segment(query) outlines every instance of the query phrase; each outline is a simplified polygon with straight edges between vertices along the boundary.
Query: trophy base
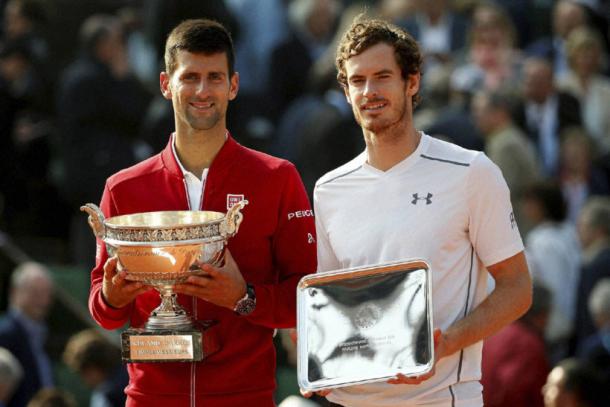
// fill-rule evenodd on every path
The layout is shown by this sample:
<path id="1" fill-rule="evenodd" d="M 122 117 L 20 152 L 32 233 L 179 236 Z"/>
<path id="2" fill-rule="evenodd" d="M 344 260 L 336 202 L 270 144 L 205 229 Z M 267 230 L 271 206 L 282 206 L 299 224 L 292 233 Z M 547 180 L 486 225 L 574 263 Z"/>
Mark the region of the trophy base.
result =
<path id="1" fill-rule="evenodd" d="M 219 350 L 219 343 L 214 331 L 215 321 L 192 322 L 192 328 L 188 330 L 173 329 L 155 330 L 144 328 L 129 328 L 121 334 L 122 360 L 127 363 L 142 362 L 152 363 L 171 362 L 198 362 Z"/>

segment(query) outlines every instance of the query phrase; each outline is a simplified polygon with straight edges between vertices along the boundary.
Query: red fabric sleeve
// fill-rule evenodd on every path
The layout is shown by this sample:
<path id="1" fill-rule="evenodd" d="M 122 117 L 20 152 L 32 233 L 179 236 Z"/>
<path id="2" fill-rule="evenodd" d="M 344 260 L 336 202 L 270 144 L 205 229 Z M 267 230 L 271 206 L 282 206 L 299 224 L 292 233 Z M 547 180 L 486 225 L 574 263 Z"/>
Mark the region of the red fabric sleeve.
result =
<path id="1" fill-rule="evenodd" d="M 282 167 L 284 171 L 284 183 L 281 187 L 280 205 L 278 216 L 278 224 L 272 242 L 272 252 L 278 280 L 276 284 L 254 284 L 256 296 L 256 308 L 252 314 L 246 317 L 251 322 L 271 328 L 288 328 L 296 326 L 296 287 L 300 279 L 304 276 L 315 272 L 317 263 L 316 258 L 315 229 L 313 213 L 311 206 L 301 179 L 294 165 L 288 163 Z"/>

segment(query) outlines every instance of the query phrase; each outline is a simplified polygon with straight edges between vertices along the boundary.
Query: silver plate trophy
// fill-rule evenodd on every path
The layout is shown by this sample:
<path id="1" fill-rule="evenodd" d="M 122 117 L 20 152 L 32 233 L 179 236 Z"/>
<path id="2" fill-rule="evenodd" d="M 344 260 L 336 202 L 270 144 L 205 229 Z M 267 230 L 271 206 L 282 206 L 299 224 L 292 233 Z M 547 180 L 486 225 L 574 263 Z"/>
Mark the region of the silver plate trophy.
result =
<path id="1" fill-rule="evenodd" d="M 126 280 L 139 281 L 152 286 L 161 294 L 161 304 L 151 313 L 144 327 L 132 327 L 122 334 L 123 359 L 128 362 L 199 361 L 219 348 L 213 333 L 214 321 L 194 321 L 177 302 L 177 296 L 172 290 L 172 285 L 185 281 L 187 277 L 199 272 L 201 264 L 221 265 L 224 260 L 225 249 L 228 239 L 235 235 L 243 218 L 241 211 L 248 202 L 244 200 L 233 205 L 227 213 L 207 211 L 164 211 L 139 213 L 106 218 L 97 206 L 90 203 L 82 206 L 81 210 L 89 214 L 88 221 L 96 237 L 104 242 L 110 256 L 116 255 L 118 259 L 118 269 L 127 271 Z"/>
<path id="2" fill-rule="evenodd" d="M 298 314 L 297 323 L 297 359 L 298 383 L 303 390 L 312 391 L 387 380 L 399 373 L 409 376 L 418 376 L 431 370 L 434 359 L 430 276 L 428 264 L 420 259 L 366 267 L 347 269 L 305 276 L 300 282 L 297 289 Z"/>

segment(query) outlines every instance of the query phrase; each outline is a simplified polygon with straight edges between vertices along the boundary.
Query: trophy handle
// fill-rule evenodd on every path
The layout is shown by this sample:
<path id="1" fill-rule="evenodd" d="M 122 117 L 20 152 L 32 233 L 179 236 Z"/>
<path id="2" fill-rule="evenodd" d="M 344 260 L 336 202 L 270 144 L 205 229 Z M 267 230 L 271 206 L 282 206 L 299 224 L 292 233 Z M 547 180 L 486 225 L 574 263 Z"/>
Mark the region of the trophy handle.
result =
<path id="1" fill-rule="evenodd" d="M 227 239 L 235 235 L 238 231 L 240 225 L 243 219 L 243 215 L 241 211 L 248 202 L 247 200 L 242 200 L 232 206 L 227 213 L 220 226 L 220 233 L 223 238 Z"/>
<path id="2" fill-rule="evenodd" d="M 102 212 L 98 206 L 92 203 L 88 203 L 80 207 L 80 210 L 89 214 L 88 218 L 88 222 L 93 231 L 94 235 L 98 238 L 103 240 L 106 234 L 106 228 L 104 224 L 105 218 Z"/>

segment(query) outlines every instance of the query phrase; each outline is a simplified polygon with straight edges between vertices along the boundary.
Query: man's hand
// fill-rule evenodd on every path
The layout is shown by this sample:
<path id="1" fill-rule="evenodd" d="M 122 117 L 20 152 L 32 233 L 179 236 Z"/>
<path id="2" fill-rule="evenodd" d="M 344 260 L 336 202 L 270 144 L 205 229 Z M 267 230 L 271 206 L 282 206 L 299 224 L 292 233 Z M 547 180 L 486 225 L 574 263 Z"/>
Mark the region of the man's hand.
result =
<path id="1" fill-rule="evenodd" d="M 174 292 L 194 296 L 209 302 L 232 310 L 236 304 L 246 293 L 246 283 L 235 261 L 229 251 L 226 249 L 224 266 L 217 268 L 207 264 L 201 266 L 201 274 L 189 276 L 184 283 L 178 284 L 173 287 Z"/>
<path id="2" fill-rule="evenodd" d="M 151 287 L 139 282 L 134 282 L 126 280 L 126 270 L 117 271 L 117 264 L 118 258 L 115 256 L 108 259 L 104 265 L 104 276 L 102 290 L 103 297 L 107 304 L 115 308 L 121 308 L 129 304 L 139 295 L 151 289 Z"/>
<path id="3" fill-rule="evenodd" d="M 443 335 L 440 329 L 434 329 L 434 339 L 435 359 L 433 368 L 427 373 L 423 375 L 417 376 L 406 376 L 400 373 L 397 374 L 396 378 L 388 380 L 388 384 L 419 384 L 425 381 L 431 377 L 435 374 L 435 366 L 438 361 L 439 360 L 444 357 L 447 356 L 446 351 L 446 343 L 444 339 Z"/>
<path id="4" fill-rule="evenodd" d="M 300 392 L 303 397 L 308 398 L 312 397 L 315 394 L 321 397 L 324 397 L 328 395 L 331 391 L 331 389 L 328 389 L 316 391 L 315 392 L 307 391 L 300 389 Z"/>

